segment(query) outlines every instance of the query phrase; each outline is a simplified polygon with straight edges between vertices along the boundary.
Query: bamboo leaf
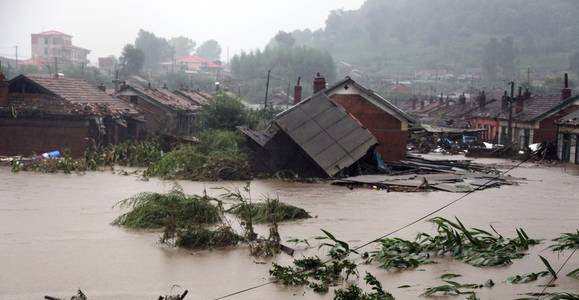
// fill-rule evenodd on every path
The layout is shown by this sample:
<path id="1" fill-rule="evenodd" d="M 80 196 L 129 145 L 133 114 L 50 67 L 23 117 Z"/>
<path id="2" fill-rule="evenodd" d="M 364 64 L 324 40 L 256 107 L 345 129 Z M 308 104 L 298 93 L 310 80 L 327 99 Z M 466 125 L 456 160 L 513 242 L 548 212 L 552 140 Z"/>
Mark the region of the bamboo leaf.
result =
<path id="1" fill-rule="evenodd" d="M 547 268 L 547 269 L 552 276 L 556 279 L 557 279 L 557 275 L 553 268 L 551 266 L 547 259 L 539 255 L 540 258 Z"/>

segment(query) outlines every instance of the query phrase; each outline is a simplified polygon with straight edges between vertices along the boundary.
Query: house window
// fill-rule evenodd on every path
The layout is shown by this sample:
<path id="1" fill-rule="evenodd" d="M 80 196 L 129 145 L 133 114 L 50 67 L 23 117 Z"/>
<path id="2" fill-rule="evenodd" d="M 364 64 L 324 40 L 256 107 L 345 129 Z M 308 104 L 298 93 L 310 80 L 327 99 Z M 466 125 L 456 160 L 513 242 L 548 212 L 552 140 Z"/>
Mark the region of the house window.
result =
<path id="1" fill-rule="evenodd" d="M 138 96 L 134 95 L 133 95 L 129 97 L 130 103 L 136 105 L 138 104 Z"/>
<path id="2" fill-rule="evenodd" d="M 44 54 L 47 55 L 48 55 L 48 48 L 44 48 Z"/>
<path id="3" fill-rule="evenodd" d="M 49 43 L 49 38 L 45 37 L 47 38 L 44 38 L 44 44 L 48 45 Z"/>

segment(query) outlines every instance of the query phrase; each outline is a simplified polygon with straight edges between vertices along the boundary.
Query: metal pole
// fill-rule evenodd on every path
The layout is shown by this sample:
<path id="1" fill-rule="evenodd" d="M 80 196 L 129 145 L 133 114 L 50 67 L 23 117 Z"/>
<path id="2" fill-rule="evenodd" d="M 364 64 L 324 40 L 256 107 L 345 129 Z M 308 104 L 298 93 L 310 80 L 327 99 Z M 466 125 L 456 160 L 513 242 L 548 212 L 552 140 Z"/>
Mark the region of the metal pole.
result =
<path id="1" fill-rule="evenodd" d="M 514 82 L 512 81 L 510 82 L 511 88 L 510 93 L 510 97 L 508 100 L 508 108 L 509 112 L 508 121 L 508 139 L 507 144 L 510 145 L 512 144 L 513 133 L 512 122 L 512 111 L 514 99 Z"/>
<path id="2" fill-rule="evenodd" d="M 268 94 L 270 78 L 271 70 L 268 70 L 266 86 L 266 89 L 264 103 L 264 111 L 267 108 Z"/>
<path id="3" fill-rule="evenodd" d="M 17 71 L 18 68 L 18 46 L 15 46 L 15 61 L 16 59 L 15 65 Z"/>

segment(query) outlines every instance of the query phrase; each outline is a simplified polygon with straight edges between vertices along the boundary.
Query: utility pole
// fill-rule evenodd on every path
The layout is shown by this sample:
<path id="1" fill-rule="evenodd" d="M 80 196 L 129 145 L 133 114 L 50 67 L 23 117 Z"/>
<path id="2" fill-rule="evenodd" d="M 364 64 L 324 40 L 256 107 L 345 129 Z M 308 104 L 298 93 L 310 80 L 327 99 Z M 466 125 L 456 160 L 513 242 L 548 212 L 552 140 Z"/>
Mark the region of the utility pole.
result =
<path id="1" fill-rule="evenodd" d="M 510 96 L 508 99 L 508 114 L 509 112 L 508 119 L 508 140 L 507 145 L 511 145 L 513 141 L 512 142 L 513 135 L 512 118 L 512 114 L 514 98 L 514 81 L 511 81 L 510 84 L 511 85 L 510 92 Z"/>
<path id="2" fill-rule="evenodd" d="M 18 47 L 16 44 L 15 49 L 15 65 L 17 71 L 18 68 Z"/>
<path id="3" fill-rule="evenodd" d="M 58 70 L 58 58 L 56 57 L 54 57 L 55 69 L 55 78 L 58 78 L 59 77 Z"/>
<path id="4" fill-rule="evenodd" d="M 267 108 L 268 94 L 270 78 L 271 70 L 268 70 L 266 85 L 266 89 L 264 103 L 264 110 L 268 109 Z"/>

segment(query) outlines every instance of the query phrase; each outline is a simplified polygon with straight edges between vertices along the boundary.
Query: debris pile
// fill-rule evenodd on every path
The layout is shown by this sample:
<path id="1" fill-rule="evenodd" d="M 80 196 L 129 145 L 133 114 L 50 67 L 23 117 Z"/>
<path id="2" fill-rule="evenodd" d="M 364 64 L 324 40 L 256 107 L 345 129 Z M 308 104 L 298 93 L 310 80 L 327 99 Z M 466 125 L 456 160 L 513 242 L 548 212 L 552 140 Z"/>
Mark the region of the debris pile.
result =
<path id="1" fill-rule="evenodd" d="M 496 169 L 475 164 L 468 160 L 431 160 L 414 156 L 409 156 L 404 160 L 397 162 L 387 163 L 387 167 L 390 171 L 390 174 L 363 175 L 339 179 L 332 182 L 331 184 L 345 186 L 349 188 L 360 187 L 369 187 L 375 189 L 384 189 L 389 191 L 408 192 L 423 192 L 436 190 L 450 192 L 467 192 L 505 185 L 515 185 L 524 179 L 514 177 L 507 175 L 499 175 Z"/>

